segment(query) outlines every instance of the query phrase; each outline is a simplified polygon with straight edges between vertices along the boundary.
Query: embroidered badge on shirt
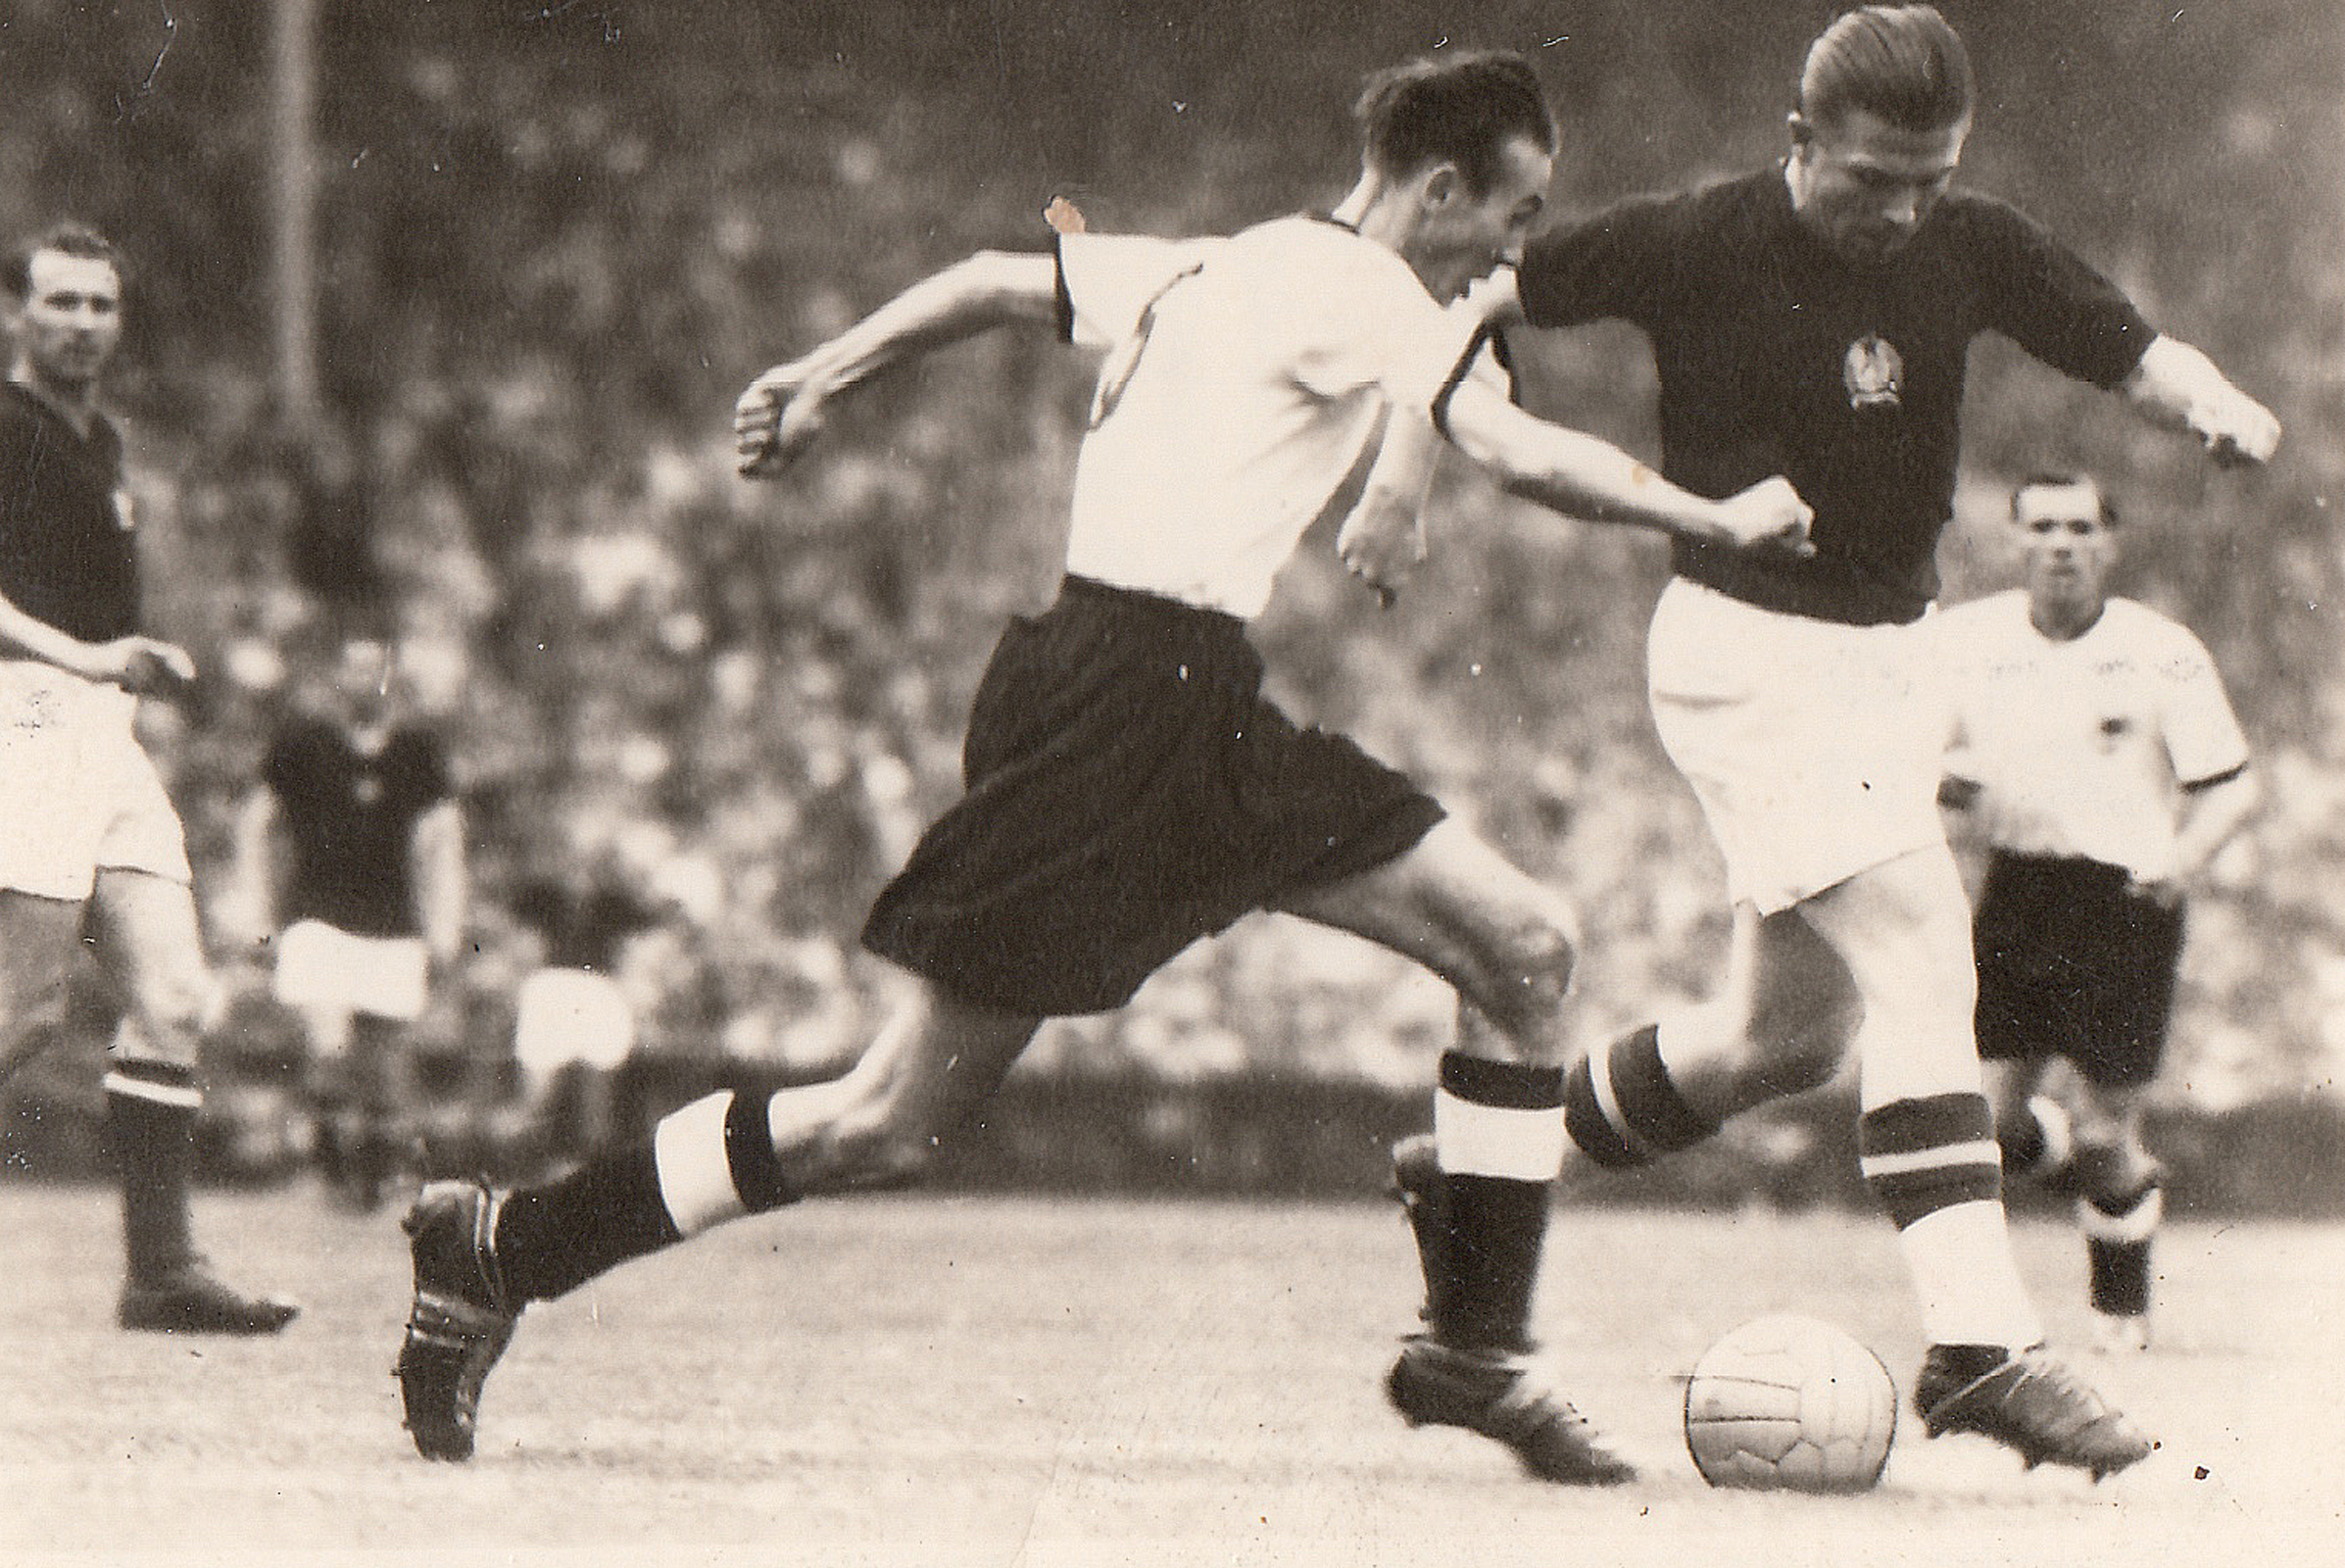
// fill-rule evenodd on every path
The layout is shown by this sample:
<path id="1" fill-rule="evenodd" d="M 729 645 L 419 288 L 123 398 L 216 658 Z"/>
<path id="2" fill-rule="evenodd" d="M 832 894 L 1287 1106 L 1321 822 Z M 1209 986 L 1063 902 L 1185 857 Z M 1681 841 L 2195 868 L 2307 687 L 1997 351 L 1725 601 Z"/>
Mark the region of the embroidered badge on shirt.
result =
<path id="1" fill-rule="evenodd" d="M 1854 411 L 1900 408 L 1904 365 L 1894 345 L 1876 334 L 1869 334 L 1850 345 L 1843 360 L 1843 379 Z"/>

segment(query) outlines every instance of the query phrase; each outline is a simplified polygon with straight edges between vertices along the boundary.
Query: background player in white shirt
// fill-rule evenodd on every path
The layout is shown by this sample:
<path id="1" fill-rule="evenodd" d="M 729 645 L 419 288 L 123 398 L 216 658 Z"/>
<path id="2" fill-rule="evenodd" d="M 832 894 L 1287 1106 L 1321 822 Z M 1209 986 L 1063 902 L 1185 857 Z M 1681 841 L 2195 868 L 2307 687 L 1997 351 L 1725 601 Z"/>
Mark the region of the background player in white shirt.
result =
<path id="1" fill-rule="evenodd" d="M 1381 74 L 1361 100 L 1362 172 L 1333 216 L 1285 218 L 1207 244 L 1062 234 L 1057 256 L 984 256 L 939 275 L 746 393 L 736 414 L 745 472 L 768 474 L 806 445 L 830 395 L 909 353 L 1007 321 L 1051 322 L 1075 339 L 1109 346 L 1076 477 L 1067 574 L 1056 605 L 1005 631 L 975 699 L 963 760 L 968 795 L 932 826 L 872 909 L 863 944 L 914 977 L 913 999 L 843 1079 L 759 1099 L 721 1092 L 664 1118 L 649 1142 L 601 1152 L 573 1176 L 503 1194 L 453 1183 L 429 1188 L 412 1215 L 416 1298 L 400 1364 L 409 1431 L 428 1457 L 468 1456 L 478 1390 L 524 1305 L 729 1219 L 808 1196 L 914 1178 L 973 1117 L 1045 1017 L 1114 1009 L 1175 952 L 1254 909 L 1279 909 L 1362 935 L 1418 960 L 1458 988 L 1467 1021 L 1441 1069 L 1434 1118 L 1448 1189 L 1441 1221 L 1424 1227 L 1430 1332 L 1409 1339 L 1388 1387 L 1405 1419 L 1469 1427 L 1507 1445 L 1537 1475 L 1581 1484 L 1628 1477 L 1526 1360 L 1529 1299 L 1562 1145 L 1562 1011 L 1573 956 L 1571 912 L 1411 784 L 1342 737 L 1298 725 L 1261 695 L 1262 663 L 1244 633 L 1308 525 L 1349 506 L 1391 421 L 1433 421 L 1525 491 L 1581 514 L 1757 549 L 1797 547 L 1809 514 L 1787 483 L 1767 479 L 1722 501 L 1698 501 L 1605 443 L 1536 420 L 1466 370 L 1480 320 L 1443 305 L 1514 253 L 1542 208 L 1557 137 L 1535 74 L 1519 57 L 1453 55 Z"/>
<path id="2" fill-rule="evenodd" d="M 2148 1344 L 2152 1239 L 2162 1211 L 2161 1170 L 2142 1143 L 2143 1094 L 2160 1066 L 2182 944 L 2184 896 L 2248 820 L 2260 798 L 2244 739 L 2208 652 L 2191 632 L 2149 608 L 2107 592 L 2117 554 L 2116 514 L 2092 479 L 2044 474 L 2020 485 L 2011 501 L 2027 584 L 1946 612 L 1937 628 L 1956 689 L 1956 730 L 1942 799 L 1962 810 L 1988 857 L 1975 915 L 1979 1034 L 2009 1169 L 2073 1186 L 2088 1249 L 2090 1299 L 2106 1344 L 2128 1348 Z M 2048 1067 L 2063 1059 L 2074 1065 L 2065 1098 L 2041 1096 Z"/>

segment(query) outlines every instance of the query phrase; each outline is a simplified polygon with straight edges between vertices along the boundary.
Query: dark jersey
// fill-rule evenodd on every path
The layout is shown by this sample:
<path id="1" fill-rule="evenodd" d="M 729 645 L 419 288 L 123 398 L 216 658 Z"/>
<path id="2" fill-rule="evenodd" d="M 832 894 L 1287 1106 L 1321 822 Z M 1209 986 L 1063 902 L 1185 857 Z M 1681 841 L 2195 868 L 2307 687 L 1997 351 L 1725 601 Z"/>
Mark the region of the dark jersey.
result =
<path id="1" fill-rule="evenodd" d="M 317 919 L 356 935 L 415 936 L 420 929 L 410 858 L 415 822 L 453 794 L 445 754 L 436 738 L 418 728 L 395 727 L 379 751 L 364 753 L 340 727 L 315 718 L 290 723 L 273 742 L 264 763 L 263 780 L 275 798 L 292 853 L 286 917 Z"/>
<path id="2" fill-rule="evenodd" d="M 659 923 L 658 910 L 622 888 L 597 884 L 579 891 L 548 880 L 523 884 L 511 899 L 514 915 L 541 935 L 545 945 L 544 961 L 549 966 L 611 973 L 628 940 Z"/>
<path id="3" fill-rule="evenodd" d="M 2118 289 L 2013 208 L 1971 191 L 1949 191 L 1902 253 L 1875 268 L 1846 265 L 1800 223 L 1780 169 L 1672 196 L 1636 198 L 1533 240 L 1520 268 L 1520 293 L 1530 324 L 1547 328 L 1610 318 L 1637 323 L 1654 344 L 1664 475 L 1687 489 L 1716 499 L 1783 473 L 1816 511 L 1812 560 L 1681 542 L 1674 562 L 1680 573 L 1765 608 L 1858 624 L 1912 621 L 1936 595 L 1935 544 L 1952 509 L 1967 350 L 1973 336 L 1992 328 L 2060 371 L 2106 388 L 2125 380 L 2155 334 Z"/>
<path id="4" fill-rule="evenodd" d="M 94 416 L 86 438 L 40 396 L 14 382 L 0 388 L 0 595 L 27 615 L 86 642 L 105 642 L 136 632 L 139 612 L 137 564 L 123 475 L 122 443 L 118 427 L 103 415 Z"/>

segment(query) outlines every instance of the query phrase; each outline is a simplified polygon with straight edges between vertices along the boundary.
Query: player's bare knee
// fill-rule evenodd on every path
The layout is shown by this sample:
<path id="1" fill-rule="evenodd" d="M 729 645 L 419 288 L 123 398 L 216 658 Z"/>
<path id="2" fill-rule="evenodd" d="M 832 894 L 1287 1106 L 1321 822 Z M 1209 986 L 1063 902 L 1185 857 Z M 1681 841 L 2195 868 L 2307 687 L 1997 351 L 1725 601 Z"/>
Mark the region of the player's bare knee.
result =
<path id="1" fill-rule="evenodd" d="M 2125 1130 L 2104 1125 L 2087 1132 L 2080 1127 L 2070 1168 L 2076 1192 L 2088 1200 L 2107 1202 L 2128 1200 L 2159 1178 L 2159 1166 L 2153 1156 L 2137 1142 L 2125 1135 Z"/>
<path id="2" fill-rule="evenodd" d="M 1835 1076 L 1847 1058 L 1853 1033 L 1818 1029 L 1759 1040 L 1750 1073 L 1776 1097 L 1801 1093 L 1821 1086 Z"/>
<path id="3" fill-rule="evenodd" d="M 152 979 L 141 985 L 135 1007 L 146 1049 L 153 1054 L 193 1065 L 201 1040 L 221 1018 L 226 1001 L 223 990 L 207 974 L 200 972 Z"/>
<path id="4" fill-rule="evenodd" d="M 1502 1032 L 1516 1039 L 1540 1034 L 1551 1028 L 1571 991 L 1577 958 L 1576 935 L 1567 920 L 1548 917 L 1518 922 L 1504 934 L 1502 950 L 1490 957 L 1476 994 L 1468 998 Z"/>

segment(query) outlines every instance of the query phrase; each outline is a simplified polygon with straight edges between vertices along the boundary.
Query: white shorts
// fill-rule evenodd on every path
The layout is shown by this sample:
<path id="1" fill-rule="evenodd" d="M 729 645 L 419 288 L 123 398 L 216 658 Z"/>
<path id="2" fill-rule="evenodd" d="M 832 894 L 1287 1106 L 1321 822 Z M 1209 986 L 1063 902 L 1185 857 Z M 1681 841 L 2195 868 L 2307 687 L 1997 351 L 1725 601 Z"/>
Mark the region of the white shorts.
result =
<path id="1" fill-rule="evenodd" d="M 516 998 L 514 1055 L 528 1073 L 550 1073 L 573 1062 L 602 1070 L 615 1067 L 627 1058 L 635 1044 L 634 1010 L 624 990 L 611 978 L 586 970 L 545 967 L 532 973 L 521 983 Z"/>
<path id="2" fill-rule="evenodd" d="M 401 1023 L 415 1022 L 425 1009 L 429 955 L 419 937 L 372 937 L 354 934 L 318 920 L 304 919 L 287 928 L 279 939 L 272 978 L 272 995 L 281 1004 L 301 1011 L 346 1019 L 359 1013 Z"/>
<path id="3" fill-rule="evenodd" d="M 0 887 L 45 898 L 80 902 L 90 898 L 98 869 L 124 869 L 151 873 L 181 884 L 192 883 L 181 825 L 156 769 L 133 733 L 136 697 L 29 660 L 0 660 Z"/>
<path id="4" fill-rule="evenodd" d="M 1772 914 L 1910 852 L 1946 843 L 1936 801 L 1951 710 L 1935 668 L 1933 616 L 1907 625 L 1852 626 L 1762 610 L 1683 578 L 1661 595 L 1648 638 L 1648 693 L 1657 732 L 1671 760 L 1692 788 L 1726 861 L 1730 895 Z"/>

